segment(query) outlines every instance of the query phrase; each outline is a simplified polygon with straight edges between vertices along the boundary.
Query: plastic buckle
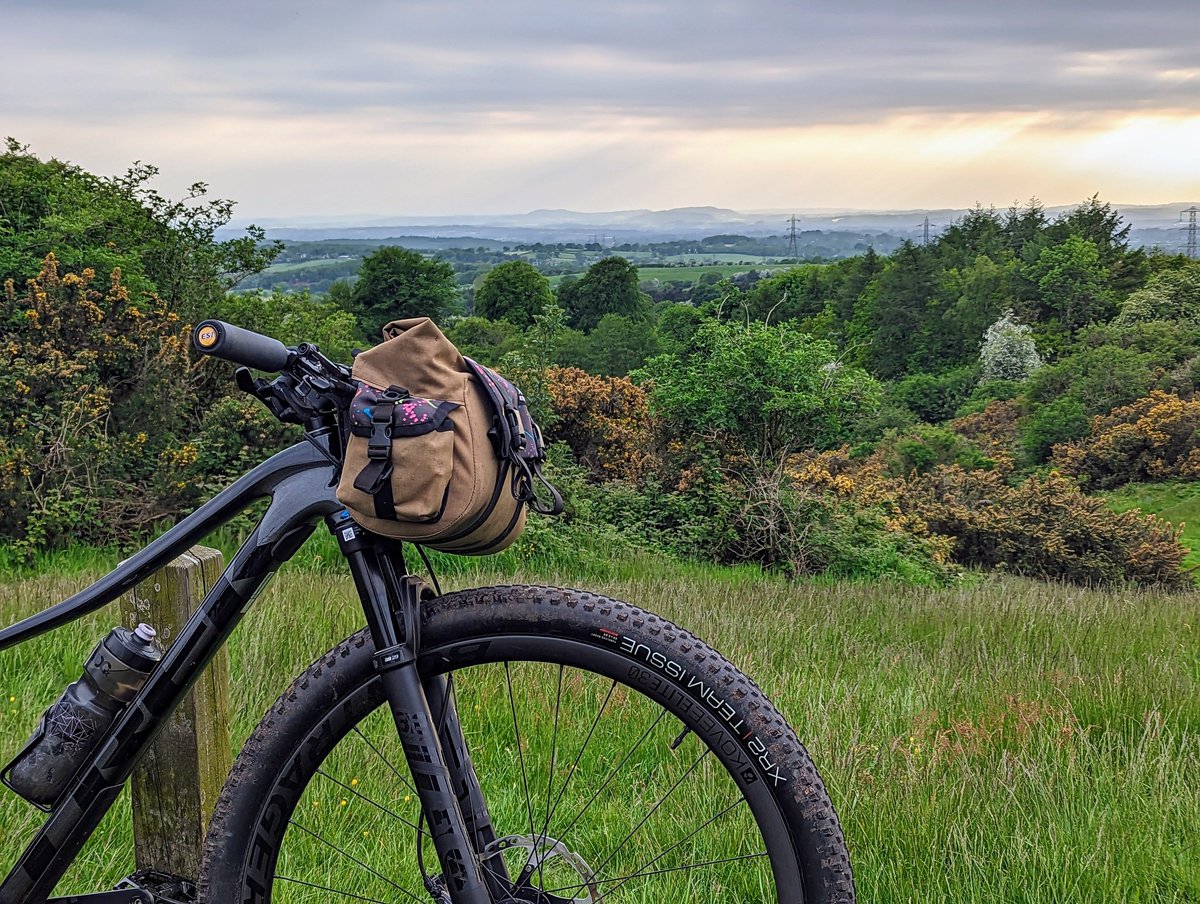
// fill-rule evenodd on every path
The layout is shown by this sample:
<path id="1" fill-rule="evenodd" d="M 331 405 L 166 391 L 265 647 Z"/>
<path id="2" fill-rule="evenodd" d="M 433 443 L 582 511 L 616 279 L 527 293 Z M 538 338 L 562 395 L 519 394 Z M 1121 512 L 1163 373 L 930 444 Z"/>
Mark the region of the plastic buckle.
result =
<path id="1" fill-rule="evenodd" d="M 369 460 L 376 461 L 388 460 L 391 456 L 391 447 L 390 426 L 374 431 L 368 442 L 367 456 Z"/>
<path id="2" fill-rule="evenodd" d="M 510 406 L 506 406 L 504 412 L 506 420 L 509 426 L 509 431 L 511 438 L 511 446 L 514 451 L 519 452 L 525 448 L 527 441 L 521 424 L 518 410 Z"/>
<path id="3" fill-rule="evenodd" d="M 381 461 L 390 459 L 392 436 L 391 431 L 395 405 L 402 397 L 401 391 L 394 387 L 384 392 L 371 411 L 372 434 L 368 440 L 368 460 Z"/>
<path id="4" fill-rule="evenodd" d="M 369 460 L 390 460 L 392 439 L 391 434 L 391 421 L 390 417 L 385 421 L 377 421 L 373 414 L 373 430 L 368 442 L 367 454 Z"/>

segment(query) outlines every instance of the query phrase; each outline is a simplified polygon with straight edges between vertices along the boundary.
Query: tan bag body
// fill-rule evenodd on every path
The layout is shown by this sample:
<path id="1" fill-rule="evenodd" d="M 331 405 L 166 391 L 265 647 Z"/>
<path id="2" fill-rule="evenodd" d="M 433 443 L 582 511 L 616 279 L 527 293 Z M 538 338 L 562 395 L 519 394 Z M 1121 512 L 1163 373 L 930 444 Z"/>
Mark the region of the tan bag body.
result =
<path id="1" fill-rule="evenodd" d="M 337 496 L 362 526 L 373 532 L 449 552 L 464 554 L 487 554 L 503 550 L 517 538 L 525 526 L 525 500 L 518 498 L 511 462 L 500 457 L 488 431 L 495 432 L 495 404 L 458 350 L 428 317 L 390 322 L 384 329 L 385 342 L 356 356 L 351 376 L 362 384 L 355 399 Z M 373 460 L 368 449 L 373 441 L 377 449 Z M 386 461 L 381 457 L 385 442 L 388 449 Z"/>

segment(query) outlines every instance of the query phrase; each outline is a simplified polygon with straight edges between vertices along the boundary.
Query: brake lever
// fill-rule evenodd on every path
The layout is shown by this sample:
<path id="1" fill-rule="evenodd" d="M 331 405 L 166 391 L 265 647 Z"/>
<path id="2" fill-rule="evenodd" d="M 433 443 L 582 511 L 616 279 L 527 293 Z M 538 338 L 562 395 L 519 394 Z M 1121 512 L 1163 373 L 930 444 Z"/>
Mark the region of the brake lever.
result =
<path id="1" fill-rule="evenodd" d="M 240 367 L 235 370 L 235 381 L 240 390 L 257 398 L 271 413 L 275 417 L 283 423 L 302 424 L 303 420 L 290 404 L 279 398 L 273 384 L 261 378 L 254 377 L 248 368 Z"/>
<path id="2" fill-rule="evenodd" d="M 236 384 L 241 391 L 254 396 L 260 400 L 265 401 L 263 393 L 268 381 L 253 376 L 249 368 L 243 366 L 235 369 L 234 376 Z"/>

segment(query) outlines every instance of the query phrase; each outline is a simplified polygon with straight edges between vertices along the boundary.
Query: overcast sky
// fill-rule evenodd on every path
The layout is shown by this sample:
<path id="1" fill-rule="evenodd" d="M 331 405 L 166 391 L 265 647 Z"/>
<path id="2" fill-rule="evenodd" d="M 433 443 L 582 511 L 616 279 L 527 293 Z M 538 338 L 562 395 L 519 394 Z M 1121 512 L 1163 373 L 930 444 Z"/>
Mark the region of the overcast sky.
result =
<path id="1" fill-rule="evenodd" d="M 1200 200 L 1200 8 L 1194 0 L 1113 3 L 1108 0 L 944 0 L 845 0 L 841 3 L 692 0 L 591 2 L 239 0 L 0 1 L 0 133 L 14 136 L 41 156 L 70 160 L 96 173 L 116 174 L 138 159 L 160 166 L 166 192 L 201 179 L 218 195 L 239 201 L 239 218 L 313 215 L 506 213 L 549 207 L 595 210 L 713 205 L 735 208 L 931 208 L 1010 203 L 1036 196 L 1049 204 L 1077 202 L 1095 193 L 1120 204 Z"/>

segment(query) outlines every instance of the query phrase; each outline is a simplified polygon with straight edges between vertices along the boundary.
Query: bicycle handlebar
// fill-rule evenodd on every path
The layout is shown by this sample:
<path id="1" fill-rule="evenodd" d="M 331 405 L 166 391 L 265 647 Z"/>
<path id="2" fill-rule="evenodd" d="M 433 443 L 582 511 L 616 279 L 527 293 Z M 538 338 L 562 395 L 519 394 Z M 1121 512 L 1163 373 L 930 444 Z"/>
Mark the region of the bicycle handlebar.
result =
<path id="1" fill-rule="evenodd" d="M 293 353 L 277 339 L 217 320 L 205 320 L 197 325 L 192 336 L 194 346 L 201 352 L 259 370 L 273 372 L 285 371 Z"/>

